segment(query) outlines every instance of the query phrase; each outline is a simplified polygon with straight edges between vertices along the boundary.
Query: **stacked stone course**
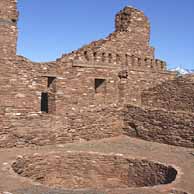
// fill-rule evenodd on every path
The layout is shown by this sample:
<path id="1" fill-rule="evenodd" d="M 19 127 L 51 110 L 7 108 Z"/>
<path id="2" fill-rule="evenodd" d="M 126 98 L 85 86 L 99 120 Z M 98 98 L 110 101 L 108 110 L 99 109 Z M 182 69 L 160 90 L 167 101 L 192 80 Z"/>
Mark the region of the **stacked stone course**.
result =
<path id="1" fill-rule="evenodd" d="M 165 82 L 146 91 L 142 92 L 142 101 L 143 105 L 147 106 L 151 106 L 160 108 L 164 108 L 168 110 L 178 111 L 193 112 L 194 112 L 194 90 L 193 92 L 194 84 L 194 76 L 192 75 L 184 75 L 186 76 L 177 77 L 177 79 L 172 80 Z"/>
<path id="2" fill-rule="evenodd" d="M 126 111 L 124 118 L 125 123 L 124 125 L 124 129 L 127 135 L 134 137 L 136 137 L 150 141 L 154 141 L 156 142 L 170 144 L 178 146 L 190 147 L 194 147 L 194 128 L 193 130 L 194 122 L 194 114 L 192 113 L 182 112 L 170 111 L 163 109 L 150 108 L 146 107 L 142 108 L 129 105 L 126 109 Z"/>
<path id="3" fill-rule="evenodd" d="M 130 110 L 126 113 L 125 108 L 127 104 L 137 107 L 147 106 L 148 107 L 152 106 L 169 109 L 174 111 L 183 110 L 190 113 L 189 119 L 192 119 L 193 109 L 193 101 L 192 92 L 189 91 L 188 87 L 193 85 L 193 80 L 188 80 L 184 78 L 180 93 L 172 92 L 179 86 L 175 72 L 170 72 L 166 70 L 166 63 L 161 60 L 155 59 L 154 50 L 149 44 L 150 36 L 150 25 L 148 19 L 143 12 L 131 7 L 126 7 L 116 15 L 115 24 L 115 31 L 106 38 L 86 45 L 79 49 L 63 56 L 55 61 L 46 63 L 35 63 L 21 56 L 16 56 L 17 25 L 18 13 L 16 7 L 16 1 L 12 0 L 1 0 L 0 5 L 0 71 L 1 75 L 0 80 L 0 147 L 8 147 L 32 145 L 40 145 L 71 142 L 75 141 L 97 139 L 126 134 L 126 128 L 125 123 L 126 115 L 131 114 Z M 170 119 L 174 121 L 170 128 L 165 130 L 164 136 L 169 135 L 168 131 L 175 131 L 170 134 L 169 140 L 159 141 L 166 143 L 193 147 L 192 139 L 193 133 L 193 123 L 184 127 L 185 137 L 180 131 L 181 127 L 180 123 L 176 121 L 177 115 L 167 113 Z M 132 111 L 133 114 L 140 114 L 146 120 L 150 112 Z M 175 132 L 182 137 L 178 144 L 173 137 Z M 140 121 L 135 118 L 129 120 L 135 124 Z M 182 100 L 182 91 L 185 92 L 185 96 L 186 102 Z M 173 103 L 166 98 L 173 95 Z M 181 102 L 181 107 L 174 102 Z M 149 123 L 146 130 L 149 130 Z M 163 117 L 158 119 L 162 121 Z M 128 135 L 134 135 L 128 132 Z"/>
<path id="4" fill-rule="evenodd" d="M 16 24 L 17 26 L 18 13 L 16 9 L 16 0 L 11 0 L 9 1 L 5 0 L 1 0 L 0 5 L 0 43 L 1 47 L 0 48 L 0 59 L 7 59 L 15 57 L 16 53 L 16 49 L 17 33 L 17 29 Z"/>

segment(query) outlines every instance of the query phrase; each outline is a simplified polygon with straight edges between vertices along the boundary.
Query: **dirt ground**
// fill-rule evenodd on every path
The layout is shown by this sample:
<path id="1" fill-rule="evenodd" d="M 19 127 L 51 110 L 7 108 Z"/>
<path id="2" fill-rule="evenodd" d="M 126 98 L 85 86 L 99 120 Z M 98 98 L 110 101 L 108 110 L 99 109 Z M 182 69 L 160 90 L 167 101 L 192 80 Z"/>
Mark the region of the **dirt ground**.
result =
<path id="1" fill-rule="evenodd" d="M 0 151 L 0 194 L 188 194 L 194 194 L 194 149 L 173 146 L 150 142 L 124 136 L 106 139 L 95 141 L 85 142 L 79 143 L 38 147 L 24 148 L 2 149 Z M 109 154 L 123 154 L 124 156 L 136 159 L 145 159 L 173 166 L 178 172 L 176 180 L 169 184 L 150 187 L 119 189 L 89 190 L 91 189 L 73 190 L 63 190 L 55 188 L 50 188 L 18 175 L 12 170 L 11 165 L 17 157 L 28 154 L 41 153 L 58 152 L 62 153 L 67 151 L 90 152 Z"/>

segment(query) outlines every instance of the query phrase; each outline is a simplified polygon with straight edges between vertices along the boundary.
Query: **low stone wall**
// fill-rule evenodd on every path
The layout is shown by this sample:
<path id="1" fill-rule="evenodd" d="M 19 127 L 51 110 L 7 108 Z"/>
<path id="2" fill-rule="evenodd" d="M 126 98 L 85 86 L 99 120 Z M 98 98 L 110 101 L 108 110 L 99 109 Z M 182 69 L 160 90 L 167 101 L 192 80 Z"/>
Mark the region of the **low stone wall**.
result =
<path id="1" fill-rule="evenodd" d="M 107 108 L 102 108 L 92 109 L 86 110 L 79 112 L 79 110 L 62 115 L 58 117 L 51 114 L 31 113 L 32 114 L 2 116 L 3 125 L 0 129 L 0 147 L 3 148 L 18 146 L 21 147 L 31 145 L 36 145 L 40 146 L 54 144 L 61 144 L 73 142 L 78 141 L 84 141 L 96 139 L 99 139 L 117 136 L 122 134 L 123 121 L 122 116 L 122 109 L 115 107 L 111 107 Z"/>
<path id="2" fill-rule="evenodd" d="M 130 136 L 144 139 L 149 141 L 153 141 L 168 144 L 187 147 L 194 147 L 194 114 L 191 113 L 170 111 L 159 109 L 142 108 L 129 105 L 125 108 L 111 107 L 98 108 L 83 110 L 76 110 L 63 115 L 55 116 L 48 114 L 35 113 L 26 115 L 2 116 L 1 118 L 0 141 L 0 148 L 15 147 L 13 146 L 20 147 L 32 145 L 38 146 L 69 143 L 79 141 L 84 141 L 95 140 L 123 135 L 124 134 Z"/>
<path id="3" fill-rule="evenodd" d="M 151 88 L 143 91 L 141 96 L 142 100 L 142 105 L 147 106 L 153 107 L 164 108 L 168 110 L 177 111 L 179 111 L 194 112 L 194 76 L 192 75 L 185 76 L 181 77 L 177 77 L 177 78 L 173 80 L 169 80 L 165 82 L 160 83 L 154 87 Z"/>
<path id="4" fill-rule="evenodd" d="M 189 147 L 194 147 L 194 114 L 190 113 L 180 112 L 176 112 L 159 109 L 155 109 L 135 107 L 128 105 L 125 111 L 125 117 L 124 119 L 125 125 L 124 129 L 126 134 L 133 137 L 136 137 L 150 141 L 154 141 L 162 143 L 180 146 Z"/>

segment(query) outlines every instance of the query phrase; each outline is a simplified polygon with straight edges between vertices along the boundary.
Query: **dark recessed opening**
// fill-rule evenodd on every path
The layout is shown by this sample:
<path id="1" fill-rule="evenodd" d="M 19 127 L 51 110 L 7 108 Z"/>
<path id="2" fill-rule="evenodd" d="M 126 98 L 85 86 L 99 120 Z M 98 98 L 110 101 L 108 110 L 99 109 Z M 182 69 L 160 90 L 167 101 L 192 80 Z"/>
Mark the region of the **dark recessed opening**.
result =
<path id="1" fill-rule="evenodd" d="M 56 90 L 56 77 L 52 76 L 45 77 L 47 80 L 47 84 L 46 82 L 47 86 L 46 84 L 45 89 L 41 94 L 41 98 L 40 105 L 41 112 L 50 113 L 55 113 L 56 111 L 56 104 L 55 100 Z"/>
<path id="2" fill-rule="evenodd" d="M 46 92 L 42 92 L 41 95 L 41 112 L 49 113 L 48 112 L 48 93 Z"/>
<path id="3" fill-rule="evenodd" d="M 12 22 L 15 23 L 18 21 L 15 19 L 11 19 Z"/>
<path id="4" fill-rule="evenodd" d="M 112 54 L 110 52 L 108 55 L 108 62 L 111 63 L 112 61 Z"/>
<path id="5" fill-rule="evenodd" d="M 95 79 L 95 93 L 105 93 L 106 91 L 106 80 L 104 79 Z"/>
<path id="6" fill-rule="evenodd" d="M 94 52 L 93 55 L 95 62 L 97 59 L 97 52 Z"/>
<path id="7" fill-rule="evenodd" d="M 116 56 L 116 63 L 119 63 L 121 61 L 121 57 L 118 53 Z"/>
<path id="8" fill-rule="evenodd" d="M 87 61 L 89 61 L 89 59 L 88 52 L 86 51 L 84 51 L 84 56 Z"/>
<path id="9" fill-rule="evenodd" d="M 47 84 L 48 88 L 52 85 L 52 84 L 56 78 L 57 77 L 48 77 L 48 86 Z"/>
<path id="10" fill-rule="evenodd" d="M 141 58 L 138 58 L 138 65 L 141 65 Z"/>
<path id="11" fill-rule="evenodd" d="M 129 55 L 127 53 L 125 56 L 125 62 L 127 66 L 128 63 Z"/>
<path id="12" fill-rule="evenodd" d="M 105 57 L 106 59 L 105 53 L 102 53 L 102 61 L 105 62 Z"/>

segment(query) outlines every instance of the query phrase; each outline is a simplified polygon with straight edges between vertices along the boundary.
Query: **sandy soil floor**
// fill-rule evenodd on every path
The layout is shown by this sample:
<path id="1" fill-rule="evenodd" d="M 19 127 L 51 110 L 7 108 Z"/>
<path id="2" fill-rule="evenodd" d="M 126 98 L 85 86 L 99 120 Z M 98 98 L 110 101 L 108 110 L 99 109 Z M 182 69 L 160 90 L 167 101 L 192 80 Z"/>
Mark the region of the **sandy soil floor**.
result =
<path id="1" fill-rule="evenodd" d="M 94 141 L 70 144 L 47 146 L 42 147 L 26 148 L 0 149 L 0 194 L 72 194 L 141 194 L 183 194 L 185 193 L 194 194 L 194 149 L 185 148 L 144 141 L 139 139 L 131 138 L 124 136 L 113 138 Z M 63 190 L 55 188 L 49 188 L 43 185 L 38 184 L 27 178 L 21 177 L 12 171 L 11 165 L 18 155 L 22 155 L 38 153 L 61 152 L 66 152 L 68 151 L 81 151 L 88 152 L 122 154 L 128 157 L 140 159 L 144 159 L 158 162 L 175 167 L 178 172 L 176 180 L 170 184 L 150 187 L 137 188 L 117 189 L 112 190 L 108 189 L 96 191 L 97 190 Z"/>

